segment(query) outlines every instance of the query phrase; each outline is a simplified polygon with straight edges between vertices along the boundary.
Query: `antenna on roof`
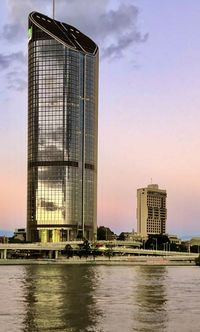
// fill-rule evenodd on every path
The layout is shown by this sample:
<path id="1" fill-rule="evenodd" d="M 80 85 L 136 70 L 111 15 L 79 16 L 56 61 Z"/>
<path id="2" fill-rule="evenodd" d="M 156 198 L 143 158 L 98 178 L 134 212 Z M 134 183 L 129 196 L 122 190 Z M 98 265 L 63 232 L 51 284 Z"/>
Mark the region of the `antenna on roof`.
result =
<path id="1" fill-rule="evenodd" d="M 53 19 L 55 19 L 55 0 L 53 0 Z"/>

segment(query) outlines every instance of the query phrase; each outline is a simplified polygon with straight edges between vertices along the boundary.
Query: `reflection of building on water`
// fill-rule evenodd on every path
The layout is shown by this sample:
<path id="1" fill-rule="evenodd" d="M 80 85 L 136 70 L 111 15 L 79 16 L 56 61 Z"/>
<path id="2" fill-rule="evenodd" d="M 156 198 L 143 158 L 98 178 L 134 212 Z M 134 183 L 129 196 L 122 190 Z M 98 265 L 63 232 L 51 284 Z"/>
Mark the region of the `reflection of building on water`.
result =
<path id="1" fill-rule="evenodd" d="M 98 47 L 94 42 L 75 28 L 64 23 L 59 22 L 37 12 L 29 14 L 29 94 L 28 137 L 28 209 L 27 236 L 29 241 L 54 242 L 73 240 L 79 237 L 85 237 L 91 240 L 96 237 L 96 201 L 97 179 L 97 115 L 98 83 Z"/>
<path id="2" fill-rule="evenodd" d="M 24 331 L 35 331 L 39 332 L 50 331 L 65 331 L 69 332 L 91 331 L 95 331 L 95 326 L 98 321 L 99 313 L 96 308 L 96 301 L 93 295 L 93 290 L 96 284 L 96 271 L 90 266 L 80 266 L 27 266 L 27 275 L 26 282 L 25 299 L 27 306 L 26 316 L 24 322 Z"/>
<path id="3" fill-rule="evenodd" d="M 149 266 L 144 267 L 140 266 L 137 271 L 137 277 L 135 281 L 136 282 L 135 293 L 137 303 L 139 308 L 135 316 L 136 327 L 138 328 L 138 331 L 142 331 L 155 332 L 153 331 L 161 332 L 165 331 L 167 320 L 166 304 L 167 300 L 166 280 L 167 278 L 167 267 L 159 266 L 161 267 Z"/>

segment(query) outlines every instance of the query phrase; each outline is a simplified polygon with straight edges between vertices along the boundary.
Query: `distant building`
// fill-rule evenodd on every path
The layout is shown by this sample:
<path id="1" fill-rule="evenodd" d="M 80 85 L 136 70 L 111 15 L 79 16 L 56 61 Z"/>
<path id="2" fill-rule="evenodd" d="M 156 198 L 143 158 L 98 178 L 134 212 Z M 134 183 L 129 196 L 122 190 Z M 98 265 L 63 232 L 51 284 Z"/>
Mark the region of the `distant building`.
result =
<path id="1" fill-rule="evenodd" d="M 192 237 L 190 241 L 190 245 L 192 246 L 196 246 L 194 245 L 199 246 L 200 246 L 200 237 Z"/>
<path id="2" fill-rule="evenodd" d="M 26 229 L 24 228 L 18 228 L 20 229 L 15 229 L 14 236 L 12 237 L 16 240 L 19 240 L 23 242 L 24 241 L 26 240 Z"/>
<path id="3" fill-rule="evenodd" d="M 133 231 L 131 232 L 123 232 L 118 236 L 118 240 L 131 241 L 137 241 L 142 242 L 144 239 L 144 237 L 140 236 L 142 235 L 137 233 Z"/>
<path id="4" fill-rule="evenodd" d="M 168 237 L 170 241 L 170 243 L 178 245 L 181 245 L 181 239 L 178 238 L 177 235 L 172 234 L 168 234 Z"/>
<path id="5" fill-rule="evenodd" d="M 167 195 L 166 190 L 159 189 L 158 184 L 152 184 L 147 186 L 147 188 L 141 188 L 137 190 L 137 232 L 141 234 L 141 236 L 146 236 L 152 234 L 164 234 L 166 231 L 166 221 L 167 217 L 166 200 Z"/>
<path id="6" fill-rule="evenodd" d="M 8 237 L 6 236 L 0 236 L 0 243 L 8 243 Z"/>

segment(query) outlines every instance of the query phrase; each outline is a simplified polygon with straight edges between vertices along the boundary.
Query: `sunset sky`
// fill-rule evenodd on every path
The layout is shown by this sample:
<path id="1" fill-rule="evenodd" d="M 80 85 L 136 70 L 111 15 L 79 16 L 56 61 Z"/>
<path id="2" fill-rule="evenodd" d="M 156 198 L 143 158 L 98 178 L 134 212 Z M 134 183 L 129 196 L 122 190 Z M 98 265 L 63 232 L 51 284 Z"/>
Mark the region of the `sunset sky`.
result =
<path id="1" fill-rule="evenodd" d="M 98 224 L 107 226 L 116 232 L 136 230 L 136 190 L 152 182 L 167 190 L 167 207 L 168 211 L 167 232 L 171 234 L 186 235 L 200 235 L 200 21 L 200 0 L 195 0 L 56 0 L 56 18 L 75 26 L 95 40 L 100 47 L 99 112 Z M 11 230 L 26 226 L 27 108 L 27 15 L 34 10 L 52 17 L 52 0 L 2 0 L 0 4 L 0 37 L 1 41 L 0 56 L 0 142 L 1 146 L 0 163 L 0 229 Z"/>

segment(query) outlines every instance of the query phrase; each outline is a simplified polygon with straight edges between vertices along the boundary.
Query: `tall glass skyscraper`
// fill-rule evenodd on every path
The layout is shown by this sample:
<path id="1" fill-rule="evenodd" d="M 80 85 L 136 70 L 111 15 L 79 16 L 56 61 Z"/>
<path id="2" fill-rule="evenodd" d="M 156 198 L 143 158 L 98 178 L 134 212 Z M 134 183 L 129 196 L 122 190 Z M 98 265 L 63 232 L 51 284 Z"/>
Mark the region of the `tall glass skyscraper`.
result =
<path id="1" fill-rule="evenodd" d="M 27 239 L 34 242 L 56 242 L 72 240 L 82 237 L 92 240 L 96 235 L 97 175 L 97 141 L 98 119 L 98 47 L 93 41 L 73 26 L 57 21 L 37 12 L 32 12 L 29 16 L 29 61 L 28 65 L 29 71 L 28 106 L 28 202 L 27 225 Z"/>

